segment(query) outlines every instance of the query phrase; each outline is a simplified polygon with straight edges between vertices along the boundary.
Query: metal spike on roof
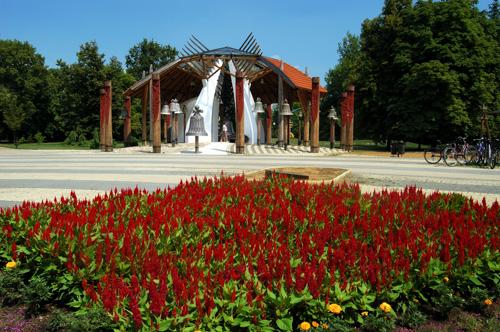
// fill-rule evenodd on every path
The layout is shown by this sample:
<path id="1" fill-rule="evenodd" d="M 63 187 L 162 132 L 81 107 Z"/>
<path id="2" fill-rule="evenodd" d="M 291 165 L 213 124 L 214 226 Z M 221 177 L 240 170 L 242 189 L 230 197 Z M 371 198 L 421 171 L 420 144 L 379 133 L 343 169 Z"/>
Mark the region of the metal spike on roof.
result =
<path id="1" fill-rule="evenodd" d="M 261 55 L 261 51 L 260 46 L 254 36 L 251 32 L 240 47 L 239 50 L 250 53 L 258 55 Z"/>
<path id="2" fill-rule="evenodd" d="M 184 46 L 183 51 L 183 56 L 190 56 L 208 51 L 210 50 L 198 39 L 193 35 L 191 35 L 191 36 Z"/>
<path id="3" fill-rule="evenodd" d="M 203 50 L 204 51 L 208 51 L 209 49 L 200 41 L 193 35 L 192 34 L 192 38 L 196 44 L 198 44 Z"/>

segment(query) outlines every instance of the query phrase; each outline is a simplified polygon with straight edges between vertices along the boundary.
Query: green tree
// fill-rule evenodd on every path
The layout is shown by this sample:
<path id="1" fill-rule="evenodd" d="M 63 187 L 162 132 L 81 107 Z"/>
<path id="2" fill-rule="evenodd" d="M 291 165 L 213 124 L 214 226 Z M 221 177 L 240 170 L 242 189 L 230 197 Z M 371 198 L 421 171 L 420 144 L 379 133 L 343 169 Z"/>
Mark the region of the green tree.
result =
<path id="1" fill-rule="evenodd" d="M 328 92 L 321 105 L 322 111 L 320 114 L 320 123 L 329 123 L 327 117 L 329 108 L 333 106 L 337 109 L 337 113 L 340 118 L 340 104 L 342 92 L 346 91 L 348 85 L 352 84 L 356 85 L 359 79 L 359 72 L 361 64 L 361 48 L 359 36 L 354 35 L 348 32 L 341 42 L 338 46 L 339 62 L 334 68 L 329 70 L 325 78 Z M 326 140 L 329 136 L 329 126 L 324 125 L 320 127 L 320 138 Z"/>
<path id="2" fill-rule="evenodd" d="M 50 95 L 46 88 L 48 76 L 48 72 L 44 63 L 44 59 L 40 54 L 36 53 L 36 49 L 28 43 L 15 40 L 0 40 L 0 88 L 3 89 L 4 98 L 14 101 L 16 105 L 15 109 L 8 108 L 7 114 L 13 115 L 6 121 L 12 124 L 23 117 L 27 121 L 21 121 L 21 127 L 14 126 L 17 133 L 27 137 L 34 135 L 37 132 L 44 132 L 51 119 L 47 112 L 50 101 Z M 12 132 L 12 127 L 7 125 L 4 118 L 6 112 L 0 113 L 0 138 L 8 137 Z M 5 97 L 7 92 L 11 97 Z"/>
<path id="3" fill-rule="evenodd" d="M 25 119 L 25 115 L 18 106 L 17 100 L 17 96 L 4 87 L 0 87 L 0 113 L 3 118 L 3 122 L 10 130 L 13 134 L 13 140 L 17 149 L 17 135 Z"/>
<path id="4" fill-rule="evenodd" d="M 99 91 L 103 86 L 106 75 L 105 76 L 104 54 L 99 53 L 98 47 L 95 41 L 91 41 L 81 45 L 79 52 L 77 54 L 77 62 L 74 64 L 68 64 L 61 60 L 57 62 L 58 70 L 54 72 L 55 80 L 58 101 L 52 105 L 60 107 L 59 111 L 54 110 L 56 124 L 61 131 L 64 137 L 68 136 L 71 132 L 75 132 L 80 137 L 88 139 L 92 137 L 92 132 L 99 127 Z"/>
<path id="5" fill-rule="evenodd" d="M 422 142 L 431 142 L 437 139 L 451 139 L 459 135 L 479 136 L 479 106 L 484 103 L 491 108 L 498 104 L 499 78 L 499 46 L 494 20 L 478 10 L 476 1 L 464 0 L 450 0 L 437 2 L 418 1 L 412 6 L 411 1 L 386 1 L 381 16 L 363 22 L 361 38 L 362 61 L 357 88 L 357 96 L 359 101 L 358 132 L 379 141 L 393 138 Z"/>
<path id="6" fill-rule="evenodd" d="M 126 60 L 127 72 L 132 75 L 136 79 L 141 79 L 143 71 L 148 74 L 151 64 L 155 70 L 174 60 L 177 54 L 177 50 L 173 47 L 169 45 L 162 45 L 155 41 L 144 38 L 142 41 L 132 47 L 126 56 Z"/>

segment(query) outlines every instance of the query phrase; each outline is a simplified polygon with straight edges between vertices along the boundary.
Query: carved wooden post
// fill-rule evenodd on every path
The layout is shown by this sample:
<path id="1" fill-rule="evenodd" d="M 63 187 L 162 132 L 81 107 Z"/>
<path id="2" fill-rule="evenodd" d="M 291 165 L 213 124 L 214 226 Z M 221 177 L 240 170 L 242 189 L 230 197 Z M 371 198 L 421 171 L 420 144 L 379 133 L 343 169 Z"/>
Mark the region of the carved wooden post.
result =
<path id="1" fill-rule="evenodd" d="M 100 119 L 99 140 L 99 146 L 101 151 L 105 151 L 105 135 L 106 129 L 104 117 L 105 112 L 106 108 L 106 101 L 107 103 L 105 89 L 103 88 L 104 89 L 100 89 Z"/>
<path id="2" fill-rule="evenodd" d="M 141 124 L 142 132 L 142 137 L 143 145 L 147 145 L 147 114 L 148 94 L 148 86 L 143 87 L 142 102 L 142 120 Z"/>
<path id="3" fill-rule="evenodd" d="M 309 103 L 308 98 L 309 100 L 308 94 L 307 92 L 303 90 L 299 90 L 298 93 L 299 102 L 300 102 L 303 114 L 303 136 L 302 134 L 303 145 L 306 146 L 309 144 L 310 130 L 310 110 Z"/>
<path id="4" fill-rule="evenodd" d="M 105 152 L 109 152 L 113 151 L 112 132 L 112 86 L 111 81 L 106 81 L 104 89 L 105 90 L 106 106 L 104 115 L 105 121 Z"/>
<path id="5" fill-rule="evenodd" d="M 152 136 L 153 153 L 161 153 L 161 111 L 160 88 L 160 79 L 159 74 L 153 72 L 152 79 L 152 119 L 151 123 L 152 131 Z"/>
<path id="6" fill-rule="evenodd" d="M 347 91 L 349 104 L 348 107 L 349 108 L 348 115 L 347 123 L 348 127 L 347 134 L 347 139 L 348 151 L 353 151 L 353 142 L 354 110 L 354 95 L 355 89 L 354 85 L 349 85 Z"/>
<path id="7" fill-rule="evenodd" d="M 124 106 L 126 113 L 124 120 L 123 137 L 124 144 L 125 146 L 129 146 L 130 145 L 131 125 L 131 98 L 132 97 L 129 96 L 125 97 Z"/>
<path id="8" fill-rule="evenodd" d="M 236 74 L 236 89 L 235 93 L 236 101 L 236 154 L 244 154 L 245 150 L 244 125 L 244 88 L 243 90 L 244 76 L 239 70 Z"/>
<path id="9" fill-rule="evenodd" d="M 284 68 L 284 64 L 282 60 L 280 63 L 280 68 L 281 72 L 279 76 L 278 77 L 278 106 L 279 104 L 278 111 L 278 146 L 281 147 L 283 146 L 284 136 L 284 120 L 282 115 L 281 115 L 283 104 L 283 79 L 281 73 L 282 75 Z"/>
<path id="10" fill-rule="evenodd" d="M 345 150 L 347 145 L 346 138 L 347 117 L 347 111 L 346 107 L 347 101 L 347 93 L 343 92 L 345 93 L 342 93 L 341 106 L 341 128 L 340 147 Z"/>
<path id="11" fill-rule="evenodd" d="M 266 122 L 266 144 L 268 145 L 272 145 L 272 105 L 270 104 L 268 104 L 266 108 L 266 117 L 267 115 Z"/>
<path id="12" fill-rule="evenodd" d="M 319 104 L 320 100 L 319 81 L 320 81 L 319 77 L 313 77 L 312 80 L 311 113 L 312 127 L 311 148 L 310 152 L 317 153 L 319 152 Z"/>
<path id="13" fill-rule="evenodd" d="M 165 144 L 169 143 L 168 142 L 168 129 L 170 126 L 170 114 L 166 114 L 163 120 L 163 139 Z"/>
<path id="14" fill-rule="evenodd" d="M 333 149 L 335 144 L 335 121 L 332 119 L 330 119 L 330 149 Z"/>

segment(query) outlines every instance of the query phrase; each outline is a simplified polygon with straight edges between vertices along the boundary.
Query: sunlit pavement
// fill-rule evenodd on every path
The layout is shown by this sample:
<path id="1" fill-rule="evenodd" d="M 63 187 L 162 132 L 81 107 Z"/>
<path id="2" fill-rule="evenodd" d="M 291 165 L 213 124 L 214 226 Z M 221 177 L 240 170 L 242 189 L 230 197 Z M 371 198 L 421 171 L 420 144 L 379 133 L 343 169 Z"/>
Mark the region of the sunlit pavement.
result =
<path id="1" fill-rule="evenodd" d="M 482 199 L 483 195 L 489 203 L 500 199 L 500 169 L 461 167 L 450 168 L 443 165 L 429 165 L 421 158 L 399 158 L 359 156 L 347 154 L 335 156 L 317 156 L 310 154 L 284 155 L 239 155 L 211 152 L 198 154 L 190 153 L 183 153 L 181 148 L 177 154 L 158 154 L 139 152 L 121 152 L 105 153 L 97 151 L 64 151 L 0 149 L 0 206 L 11 206 L 25 200 L 33 200 L 38 201 L 68 195 L 73 189 L 79 197 L 89 198 L 112 189 L 136 186 L 150 190 L 172 186 L 195 175 L 199 177 L 225 174 L 230 175 L 264 168 L 284 166 L 295 166 L 330 167 L 352 169 L 352 180 L 361 184 L 363 191 L 379 190 L 384 187 L 393 188 L 402 188 L 409 185 L 415 185 L 424 189 L 467 193 L 475 199 Z"/>

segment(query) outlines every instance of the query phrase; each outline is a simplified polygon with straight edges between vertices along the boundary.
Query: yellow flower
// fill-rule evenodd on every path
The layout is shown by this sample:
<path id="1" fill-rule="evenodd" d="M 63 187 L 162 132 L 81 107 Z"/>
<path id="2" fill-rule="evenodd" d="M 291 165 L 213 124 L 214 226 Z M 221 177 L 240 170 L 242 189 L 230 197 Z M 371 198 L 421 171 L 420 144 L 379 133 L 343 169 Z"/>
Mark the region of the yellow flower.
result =
<path id="1" fill-rule="evenodd" d="M 444 284 L 445 283 L 449 282 L 449 278 L 448 277 L 444 277 L 443 280 Z"/>
<path id="2" fill-rule="evenodd" d="M 313 322 L 311 323 L 314 328 L 315 326 L 315 328 L 319 327 L 319 323 L 315 321 L 311 321 Z"/>
<path id="3" fill-rule="evenodd" d="M 491 305 L 492 305 L 493 301 L 490 299 L 486 299 L 485 301 L 484 299 L 484 304 L 488 306 Z"/>
<path id="4" fill-rule="evenodd" d="M 311 325 L 307 322 L 302 322 L 299 326 L 300 330 L 305 331 L 309 330 L 311 327 Z"/>
<path id="5" fill-rule="evenodd" d="M 335 314 L 340 314 L 342 310 L 341 306 L 337 304 L 331 304 L 327 306 L 328 311 L 329 311 Z"/>
<path id="6" fill-rule="evenodd" d="M 363 311 L 362 313 L 361 311 L 361 316 L 366 317 L 368 316 L 368 312 L 367 311 Z"/>
<path id="7" fill-rule="evenodd" d="M 387 313 L 391 312 L 392 308 L 391 307 L 388 303 L 384 302 L 381 304 L 380 304 L 379 308 L 386 313 Z"/>
<path id="8" fill-rule="evenodd" d="M 322 326 L 323 329 L 328 329 L 329 327 L 329 325 L 325 323 L 323 323 Z"/>
<path id="9" fill-rule="evenodd" d="M 7 263 L 6 266 L 7 269 L 12 269 L 16 268 L 17 264 L 15 261 L 11 261 Z"/>

